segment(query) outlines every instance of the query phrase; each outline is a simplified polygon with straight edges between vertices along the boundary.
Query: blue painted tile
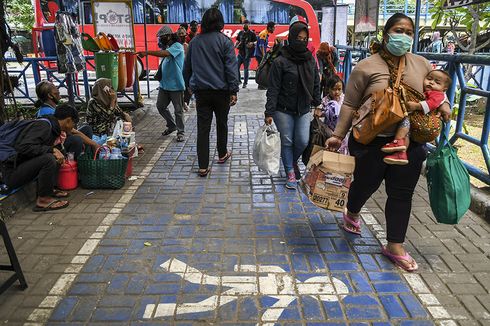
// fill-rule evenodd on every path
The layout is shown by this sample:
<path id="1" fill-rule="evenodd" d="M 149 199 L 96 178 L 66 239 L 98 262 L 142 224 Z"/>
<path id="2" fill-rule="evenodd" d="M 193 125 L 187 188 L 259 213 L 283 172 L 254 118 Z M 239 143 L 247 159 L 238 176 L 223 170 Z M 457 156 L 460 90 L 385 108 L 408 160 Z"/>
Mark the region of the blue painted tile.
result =
<path id="1" fill-rule="evenodd" d="M 232 302 L 222 306 L 218 307 L 217 312 L 217 317 L 220 322 L 224 323 L 227 321 L 231 321 L 236 319 L 237 309 L 237 305 L 239 304 L 235 301 Z"/>
<path id="2" fill-rule="evenodd" d="M 371 281 L 376 282 L 387 282 L 393 281 L 398 282 L 402 281 L 400 275 L 396 273 L 390 272 L 368 272 L 368 275 Z"/>
<path id="3" fill-rule="evenodd" d="M 110 296 L 106 296 L 102 297 L 101 301 L 99 302 L 100 306 L 117 307 L 132 307 L 136 305 L 137 299 L 131 296 L 119 295 L 108 295 Z"/>
<path id="4" fill-rule="evenodd" d="M 161 284 L 152 284 L 147 287 L 145 291 L 145 294 L 178 294 L 181 287 L 180 284 L 176 284 L 170 283 L 165 284 L 159 283 Z"/>
<path id="5" fill-rule="evenodd" d="M 364 270 L 369 271 L 379 271 L 380 269 L 376 261 L 371 255 L 365 254 L 360 254 L 359 256 L 358 254 L 359 260 L 360 260 Z"/>
<path id="6" fill-rule="evenodd" d="M 426 311 L 422 305 L 414 295 L 410 294 L 403 294 L 399 296 L 401 300 L 405 306 L 411 317 L 416 318 L 423 318 L 428 316 L 427 312 Z"/>
<path id="7" fill-rule="evenodd" d="M 137 275 L 132 277 L 129 281 L 125 290 L 125 294 L 142 294 L 146 286 L 148 279 L 146 276 L 141 275 Z"/>
<path id="8" fill-rule="evenodd" d="M 76 306 L 70 321 L 88 321 L 91 315 L 94 310 L 97 303 L 97 297 L 93 296 L 89 296 L 85 297 L 82 297 L 79 299 L 80 301 Z"/>
<path id="9" fill-rule="evenodd" d="M 72 311 L 76 304 L 77 304 L 78 300 L 76 297 L 66 297 L 60 302 L 52 314 L 50 318 L 50 320 L 59 321 L 66 321 L 68 316 Z"/>
<path id="10" fill-rule="evenodd" d="M 244 299 L 239 299 L 238 318 L 238 320 L 245 321 L 257 321 L 258 319 L 258 310 L 257 305 L 254 299 L 252 298 L 242 298 Z"/>
<path id="11" fill-rule="evenodd" d="M 334 262 L 332 263 L 328 263 L 328 266 L 331 271 L 355 271 L 359 270 L 359 266 L 357 263 L 341 262 Z"/>
<path id="12" fill-rule="evenodd" d="M 120 294 L 124 293 L 125 287 L 129 280 L 129 276 L 122 274 L 116 274 L 111 280 L 109 285 L 107 289 L 107 293 L 112 294 Z"/>
<path id="13" fill-rule="evenodd" d="M 75 283 L 69 291 L 69 295 L 94 295 L 99 294 L 103 292 L 107 285 L 105 284 L 91 284 Z"/>
<path id="14" fill-rule="evenodd" d="M 302 318 L 296 306 L 289 307 L 283 311 L 279 319 L 280 321 L 283 320 L 301 320 Z M 288 323 L 284 325 L 291 326 L 295 324 L 289 323 Z"/>
<path id="15" fill-rule="evenodd" d="M 392 324 L 387 322 L 377 322 L 373 323 L 373 326 L 392 326 Z"/>
<path id="16" fill-rule="evenodd" d="M 386 312 L 390 319 L 395 318 L 407 318 L 407 316 L 403 308 L 398 300 L 396 296 L 390 295 L 386 295 L 388 296 L 381 296 L 379 297 L 382 304 Z"/>
<path id="17" fill-rule="evenodd" d="M 402 321 L 400 324 L 400 326 L 431 326 L 435 325 L 433 322 L 429 321 Z"/>
<path id="18" fill-rule="evenodd" d="M 272 297 L 267 296 L 263 296 L 259 298 L 260 306 L 263 308 L 267 309 L 280 300 Z"/>
<path id="19" fill-rule="evenodd" d="M 322 303 L 328 319 L 344 319 L 344 316 L 342 310 L 341 304 L 338 302 L 334 302 L 322 301 Z"/>
<path id="20" fill-rule="evenodd" d="M 376 283 L 372 285 L 374 286 L 374 287 L 377 292 L 386 293 L 395 293 L 406 292 L 410 292 L 410 290 L 406 284 L 402 283 Z"/>
<path id="21" fill-rule="evenodd" d="M 290 256 L 293 269 L 297 272 L 300 271 L 308 271 L 306 256 L 301 254 L 294 254 Z"/>
<path id="22" fill-rule="evenodd" d="M 318 254 L 309 254 L 311 255 L 307 255 L 307 258 L 309 263 L 312 270 L 322 269 L 326 268 L 326 266 L 322 258 L 322 255 Z"/>
<path id="23" fill-rule="evenodd" d="M 351 249 L 348 242 L 347 241 L 343 239 L 338 238 L 333 241 L 335 245 L 337 253 L 338 252 L 351 252 Z"/>
<path id="24" fill-rule="evenodd" d="M 373 292 L 372 288 L 366 276 L 362 273 L 351 273 L 349 274 L 352 280 L 353 285 L 357 292 Z"/>
<path id="25" fill-rule="evenodd" d="M 347 305 L 361 305 L 366 306 L 373 305 L 377 305 L 379 304 L 377 300 L 372 296 L 368 295 L 349 295 L 343 299 L 343 303 Z"/>
<path id="26" fill-rule="evenodd" d="M 310 297 L 305 296 L 301 296 L 301 303 L 303 314 L 305 319 L 310 320 L 323 320 L 324 318 L 322 314 L 320 306 L 318 301 Z"/>
<path id="27" fill-rule="evenodd" d="M 348 319 L 360 320 L 377 319 L 381 319 L 383 315 L 380 311 L 378 307 L 363 307 L 349 306 L 347 307 L 346 308 L 346 314 Z"/>
<path id="28" fill-rule="evenodd" d="M 320 248 L 321 252 L 334 252 L 336 251 L 330 238 L 321 238 L 317 240 Z"/>
<path id="29" fill-rule="evenodd" d="M 82 273 L 89 273 L 99 271 L 99 270 L 102 266 L 105 260 L 105 257 L 103 256 L 94 256 L 90 258 L 84 266 L 82 270 Z"/>
<path id="30" fill-rule="evenodd" d="M 373 245 L 354 245 L 353 248 L 354 252 L 359 253 L 370 254 L 374 254 L 379 253 L 380 249 L 379 250 L 379 245 L 371 246 Z"/>
<path id="31" fill-rule="evenodd" d="M 355 262 L 356 260 L 355 256 L 352 254 L 326 254 L 324 255 L 325 257 L 327 262 L 332 261 L 340 261 Z"/>

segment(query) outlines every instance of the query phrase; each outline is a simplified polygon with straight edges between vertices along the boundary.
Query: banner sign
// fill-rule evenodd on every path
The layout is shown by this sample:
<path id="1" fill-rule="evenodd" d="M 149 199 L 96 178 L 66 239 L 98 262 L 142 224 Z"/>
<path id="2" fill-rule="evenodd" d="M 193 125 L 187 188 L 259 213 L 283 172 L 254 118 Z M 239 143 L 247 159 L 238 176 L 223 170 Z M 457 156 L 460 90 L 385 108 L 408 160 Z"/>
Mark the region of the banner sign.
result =
<path id="1" fill-rule="evenodd" d="M 335 11 L 335 7 L 323 7 L 322 10 L 321 37 L 321 42 L 327 42 L 331 45 L 347 45 L 348 5 L 338 5 Z M 336 26 L 335 29 L 335 34 L 334 32 L 334 21 Z M 336 39 L 334 41 L 334 34 Z"/>
<path id="2" fill-rule="evenodd" d="M 480 3 L 489 2 L 490 0 L 446 0 L 443 6 L 445 8 L 454 8 L 464 6 L 472 5 Z"/>
<path id="3" fill-rule="evenodd" d="M 134 49 L 135 46 L 134 41 L 133 16 L 132 11 L 132 5 L 131 1 L 117 0 L 92 0 L 92 14 L 95 33 L 103 32 L 106 34 L 112 34 L 118 42 L 120 48 L 125 49 Z"/>
<path id="4" fill-rule="evenodd" d="M 377 32 L 378 17 L 379 5 L 379 0 L 356 0 L 355 4 L 354 33 Z"/>

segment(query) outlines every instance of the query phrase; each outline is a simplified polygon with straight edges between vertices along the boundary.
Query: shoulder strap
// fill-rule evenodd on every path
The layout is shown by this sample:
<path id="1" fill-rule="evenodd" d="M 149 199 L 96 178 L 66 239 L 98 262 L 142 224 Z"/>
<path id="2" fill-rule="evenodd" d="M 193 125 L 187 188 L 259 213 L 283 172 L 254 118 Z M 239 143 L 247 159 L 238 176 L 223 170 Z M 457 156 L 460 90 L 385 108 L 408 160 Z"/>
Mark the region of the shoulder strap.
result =
<path id="1" fill-rule="evenodd" d="M 397 77 L 394 87 L 396 89 L 398 89 L 400 85 L 401 79 L 405 65 L 405 55 L 401 57 L 399 61 Z"/>

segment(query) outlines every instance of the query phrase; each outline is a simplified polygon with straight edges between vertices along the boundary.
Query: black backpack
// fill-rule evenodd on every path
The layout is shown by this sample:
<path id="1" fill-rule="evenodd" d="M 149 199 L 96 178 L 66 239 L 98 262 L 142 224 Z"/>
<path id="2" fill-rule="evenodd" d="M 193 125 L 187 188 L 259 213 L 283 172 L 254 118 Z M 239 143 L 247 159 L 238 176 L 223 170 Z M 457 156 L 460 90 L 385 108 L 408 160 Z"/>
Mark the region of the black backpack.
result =
<path id="1" fill-rule="evenodd" d="M 274 45 L 272 49 L 266 53 L 265 57 L 262 60 L 256 72 L 256 83 L 260 86 L 267 88 L 269 83 L 269 79 L 270 69 L 272 65 L 273 60 L 280 55 L 280 50 L 282 49 L 282 45 L 279 43 Z"/>
<path id="2" fill-rule="evenodd" d="M 17 139 L 22 130 L 32 123 L 40 120 L 45 121 L 52 127 L 50 120 L 45 118 L 41 118 L 36 120 L 17 120 L 8 122 L 0 126 L 0 162 L 4 162 L 17 154 L 14 146 Z"/>

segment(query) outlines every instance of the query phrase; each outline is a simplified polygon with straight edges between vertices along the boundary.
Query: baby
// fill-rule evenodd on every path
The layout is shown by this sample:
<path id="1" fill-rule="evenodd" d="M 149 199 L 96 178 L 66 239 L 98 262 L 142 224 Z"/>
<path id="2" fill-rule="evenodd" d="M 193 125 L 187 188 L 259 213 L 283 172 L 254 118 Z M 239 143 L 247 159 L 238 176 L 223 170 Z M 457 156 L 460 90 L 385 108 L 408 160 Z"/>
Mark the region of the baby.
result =
<path id="1" fill-rule="evenodd" d="M 448 101 L 445 93 L 451 84 L 452 80 L 448 73 L 442 70 L 433 70 L 427 74 L 424 80 L 423 85 L 425 100 L 419 103 L 415 102 L 407 102 L 407 111 L 411 112 L 416 111 L 422 111 L 427 114 L 437 109 L 442 104 L 447 101 Z M 409 140 L 410 122 L 408 116 L 400 122 L 393 141 L 385 145 L 381 149 L 381 151 L 392 154 L 384 157 L 384 162 L 388 164 L 403 165 L 408 164 L 407 148 L 409 147 Z"/>

